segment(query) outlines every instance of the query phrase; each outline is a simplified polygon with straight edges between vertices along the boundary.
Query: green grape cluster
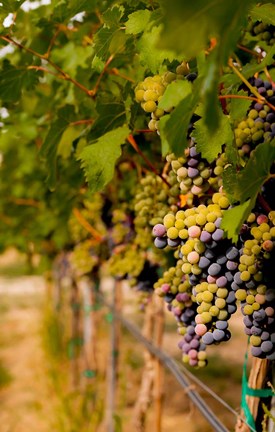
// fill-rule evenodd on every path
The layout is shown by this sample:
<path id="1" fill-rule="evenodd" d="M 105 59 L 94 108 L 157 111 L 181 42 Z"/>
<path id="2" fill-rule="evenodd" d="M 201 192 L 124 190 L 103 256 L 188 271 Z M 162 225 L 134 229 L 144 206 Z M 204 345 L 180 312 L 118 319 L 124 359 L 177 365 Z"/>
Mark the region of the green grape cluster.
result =
<path id="1" fill-rule="evenodd" d="M 255 21 L 257 22 L 250 22 L 249 26 L 248 27 L 248 31 L 251 35 L 256 37 L 257 42 L 261 43 L 261 41 L 264 41 L 267 45 L 272 46 L 275 42 L 275 26 L 270 24 L 266 24 L 266 23 L 259 21 Z"/>
<path id="2" fill-rule="evenodd" d="M 246 164 L 252 150 L 260 143 L 272 139 L 275 133 L 275 115 L 272 111 L 270 106 L 266 103 L 257 102 L 253 102 L 250 107 L 245 118 L 236 125 L 235 132 L 235 141 L 238 148 L 239 155 Z M 265 97 L 267 101 L 274 102 L 274 90 L 271 83 L 269 81 L 258 78 L 252 78 L 251 83 L 260 95 Z"/>
<path id="3" fill-rule="evenodd" d="M 89 223 L 95 230 L 103 236 L 105 235 L 107 231 L 106 226 L 102 219 L 102 211 L 104 203 L 104 200 L 100 193 L 96 193 L 88 199 L 83 199 L 82 206 L 79 211 L 83 219 Z M 83 240 L 89 238 L 90 234 L 84 226 L 79 222 L 73 213 L 69 221 L 69 229 L 72 240 L 77 243 Z"/>
<path id="4" fill-rule="evenodd" d="M 136 283 L 136 279 L 141 272 L 144 266 L 146 258 L 145 253 L 130 243 L 115 247 L 112 252 L 112 255 L 107 262 L 109 274 L 118 279 L 129 279 L 130 285 L 134 287 Z"/>
<path id="5" fill-rule="evenodd" d="M 191 139 L 189 146 L 185 151 L 183 156 L 176 158 L 174 154 L 168 154 L 166 158 L 171 165 L 173 171 L 176 177 L 182 195 L 188 195 L 192 198 L 192 196 L 200 196 L 206 193 L 210 189 L 218 190 L 222 183 L 222 178 L 221 176 L 226 165 L 227 161 L 225 154 L 221 153 L 215 162 L 211 164 L 204 158 L 202 158 L 201 153 L 197 152 L 195 142 Z M 191 199 L 190 205 L 192 203 Z"/>
<path id="6" fill-rule="evenodd" d="M 96 251 L 97 247 L 93 240 L 87 239 L 75 245 L 74 249 L 72 251 L 69 256 L 69 261 L 71 265 L 74 272 L 79 276 L 89 273 L 99 264 L 99 258 Z"/>
<path id="7" fill-rule="evenodd" d="M 110 236 L 111 234 L 112 243 L 115 245 L 123 244 L 127 238 L 129 240 L 132 235 L 133 235 L 130 217 L 128 214 L 128 209 L 126 204 L 121 206 L 121 208 L 115 208 L 112 213 L 112 226 Z"/>
<path id="8" fill-rule="evenodd" d="M 188 74 L 189 70 L 188 65 L 183 61 L 176 69 L 176 73 L 170 72 L 169 71 L 161 75 L 150 76 L 145 78 L 144 81 L 140 82 L 135 89 L 135 98 L 138 103 L 140 103 L 144 111 L 151 114 L 151 119 L 148 125 L 149 129 L 153 131 L 158 131 L 158 123 L 160 118 L 167 113 L 170 112 L 173 108 L 167 111 L 164 110 L 158 107 L 161 98 L 164 93 L 167 86 L 172 82 L 178 79 L 183 79 L 184 75 Z"/>
<path id="9" fill-rule="evenodd" d="M 161 179 L 161 178 L 152 173 L 147 173 L 140 181 L 140 182 L 137 186 L 133 204 L 135 216 L 134 218 L 135 238 L 134 242 L 140 247 L 145 250 L 151 246 L 151 230 L 154 225 L 162 221 L 162 219 L 169 209 L 168 199 L 169 195 L 169 188 Z"/>

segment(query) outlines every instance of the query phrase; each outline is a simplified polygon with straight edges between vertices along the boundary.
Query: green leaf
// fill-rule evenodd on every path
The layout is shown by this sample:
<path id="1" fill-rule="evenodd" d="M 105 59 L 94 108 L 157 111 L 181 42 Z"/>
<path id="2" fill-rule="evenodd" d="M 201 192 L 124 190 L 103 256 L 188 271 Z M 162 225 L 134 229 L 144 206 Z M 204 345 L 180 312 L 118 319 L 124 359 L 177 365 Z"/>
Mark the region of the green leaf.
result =
<path id="1" fill-rule="evenodd" d="M 114 28 L 114 27 L 118 28 L 120 26 L 120 22 L 122 15 L 123 17 L 124 10 L 123 6 L 114 6 L 106 11 L 103 15 L 103 20 L 106 26 L 110 28 Z"/>
<path id="2" fill-rule="evenodd" d="M 164 131 L 166 123 L 169 118 L 169 115 L 166 115 L 162 117 L 161 118 L 159 121 L 159 129 L 161 140 L 161 152 L 163 157 L 165 157 L 171 150 L 169 146 L 169 144 Z"/>
<path id="3" fill-rule="evenodd" d="M 15 102 L 20 99 L 23 88 L 31 89 L 37 82 L 40 74 L 33 70 L 29 70 L 25 67 L 21 67 L 17 68 L 11 65 L 6 61 L 4 64 L 4 68 L 0 72 L 0 99 L 5 102 Z"/>
<path id="4" fill-rule="evenodd" d="M 0 12 L 2 13 L 3 12 L 8 14 L 9 13 L 16 12 L 20 7 L 26 0 L 1 0 Z"/>
<path id="5" fill-rule="evenodd" d="M 125 29 L 126 34 L 137 34 L 143 32 L 146 28 L 151 16 L 151 12 L 149 10 L 145 9 L 146 10 L 141 10 L 134 12 L 129 15 L 128 16 L 128 21 L 126 21 L 125 25 L 126 27 L 126 31 Z"/>
<path id="6" fill-rule="evenodd" d="M 238 241 L 238 236 L 242 225 L 249 215 L 255 204 L 255 198 L 247 201 L 242 204 L 232 208 L 225 211 L 223 215 L 221 227 L 226 233 L 227 237 L 235 243 Z"/>
<path id="7" fill-rule="evenodd" d="M 177 106 L 181 100 L 188 96 L 192 93 L 192 85 L 189 81 L 185 80 L 176 80 L 169 84 L 166 89 L 159 103 L 158 107 L 167 111 Z"/>
<path id="8" fill-rule="evenodd" d="M 275 160 L 275 138 L 270 142 L 266 142 L 258 145 L 255 150 L 251 153 L 250 158 L 245 168 L 240 173 L 237 177 L 238 179 L 234 195 L 234 197 L 242 203 L 249 198 L 255 198 L 259 192 L 262 185 L 269 177 L 271 167 Z"/>
<path id="9" fill-rule="evenodd" d="M 275 45 L 273 45 L 269 51 L 268 50 L 267 54 L 259 64 L 250 64 L 250 63 L 244 66 L 241 71 L 242 74 L 245 78 L 249 78 L 256 74 L 257 72 L 261 72 L 266 67 L 272 64 L 273 64 L 274 60 L 275 52 Z M 233 73 L 232 74 L 224 75 L 221 80 L 224 84 L 226 88 L 227 87 L 233 86 L 238 84 L 242 81 L 241 80 L 238 76 Z"/>
<path id="10" fill-rule="evenodd" d="M 266 4 L 257 4 L 250 12 L 251 17 L 256 20 L 262 21 L 267 24 L 270 24 L 275 26 L 275 11 L 274 4 L 268 3 Z"/>
<path id="11" fill-rule="evenodd" d="M 211 162 L 221 153 L 222 147 L 225 144 L 229 146 L 233 143 L 234 135 L 230 123 L 228 116 L 226 116 L 219 112 L 219 128 L 213 133 L 210 132 L 204 119 L 197 120 L 194 125 L 194 130 L 190 136 L 195 137 L 197 150 L 203 155 L 201 156 Z"/>
<path id="12" fill-rule="evenodd" d="M 52 19 L 61 23 L 70 19 L 80 12 L 89 12 L 94 11 L 94 10 L 96 6 L 96 0 L 61 0 L 56 4 L 54 9 L 53 12 Z"/>
<path id="13" fill-rule="evenodd" d="M 246 99 L 232 98 L 230 102 L 230 117 L 233 122 L 238 121 L 240 121 L 245 117 L 248 110 L 252 102 L 251 100 Z M 240 91 L 232 94 L 235 94 L 239 96 L 247 96 L 247 92 L 243 90 Z"/>
<path id="14" fill-rule="evenodd" d="M 214 37 L 217 39 L 217 48 L 220 52 L 219 58 L 222 63 L 226 63 L 231 50 L 234 46 L 239 37 L 239 31 L 251 3 L 250 1 L 245 1 L 233 0 L 229 2 L 222 0 L 198 0 L 191 2 L 188 0 L 174 0 L 172 7 L 170 1 L 166 0 L 160 0 L 164 13 L 164 25 L 159 44 L 162 48 L 173 49 L 183 54 L 187 59 L 192 58 L 197 55 L 200 51 L 208 47 L 210 39 Z"/>
<path id="15" fill-rule="evenodd" d="M 172 152 L 177 156 L 181 156 L 184 150 L 188 146 L 187 136 L 187 132 L 191 117 L 195 109 L 197 102 L 193 97 L 187 97 L 182 100 L 169 116 L 163 127 L 163 135 L 162 139 L 166 140 Z"/>
<path id="16" fill-rule="evenodd" d="M 52 123 L 48 133 L 42 146 L 40 150 L 40 154 L 42 158 L 46 161 L 46 165 L 48 170 L 48 175 L 46 181 L 50 189 L 53 190 L 55 186 L 56 182 L 56 161 L 58 146 L 64 132 L 74 118 L 75 116 L 74 109 L 71 105 L 67 105 L 59 110 L 57 120 Z"/>
<path id="17" fill-rule="evenodd" d="M 110 54 L 109 49 L 112 39 L 114 35 L 118 30 L 115 28 L 102 27 L 96 34 L 95 36 L 95 40 L 94 49 L 96 56 L 104 61 L 106 61 Z"/>
<path id="18" fill-rule="evenodd" d="M 89 137 L 91 139 L 96 139 L 105 133 L 111 130 L 123 125 L 126 121 L 126 117 L 125 104 L 118 102 L 98 102 L 96 109 L 98 116 L 97 120 L 93 123 Z"/>
<path id="19" fill-rule="evenodd" d="M 219 63 L 216 49 L 214 52 L 210 54 L 205 64 L 205 69 L 202 73 L 203 81 L 201 89 L 201 98 L 205 105 L 205 113 L 204 111 L 205 122 L 209 131 L 210 132 L 214 132 L 218 128 L 219 124 L 219 107 L 220 105 L 217 97 L 218 91 L 219 69 Z"/>
<path id="20" fill-rule="evenodd" d="M 154 73 L 158 73 L 165 59 L 167 59 L 172 62 L 175 58 L 175 53 L 171 50 L 159 49 L 155 46 L 159 39 L 160 35 L 161 28 L 160 26 L 156 26 L 151 29 L 144 32 L 140 39 L 137 43 L 137 48 L 139 52 L 140 58 L 140 62 Z"/>
<path id="21" fill-rule="evenodd" d="M 89 189 L 92 193 L 103 189 L 104 186 L 110 182 L 114 174 L 115 163 L 121 154 L 121 146 L 125 141 L 130 132 L 127 126 L 122 126 L 103 135 L 94 143 L 84 148 L 79 157 L 81 161 L 81 166 L 84 170 L 86 179 L 89 184 Z"/>

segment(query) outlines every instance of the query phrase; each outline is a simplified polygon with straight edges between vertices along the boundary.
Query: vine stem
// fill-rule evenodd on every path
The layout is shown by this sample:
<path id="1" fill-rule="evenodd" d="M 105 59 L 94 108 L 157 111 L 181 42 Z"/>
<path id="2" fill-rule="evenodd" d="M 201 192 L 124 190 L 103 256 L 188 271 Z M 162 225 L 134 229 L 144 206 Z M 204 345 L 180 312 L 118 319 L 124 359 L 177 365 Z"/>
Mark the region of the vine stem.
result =
<path id="1" fill-rule="evenodd" d="M 108 67 L 113 60 L 114 59 L 114 55 L 112 54 L 107 60 L 99 76 L 93 89 L 91 91 L 90 89 L 90 94 L 93 98 L 95 97 L 99 87 L 101 81 Z"/>
<path id="2" fill-rule="evenodd" d="M 240 95 L 229 94 L 227 95 L 221 95 L 217 97 L 221 100 L 226 99 L 245 99 L 258 102 L 262 102 L 262 100 L 258 99 L 255 97 Z"/>
<path id="3" fill-rule="evenodd" d="M 262 54 L 258 53 L 255 51 L 253 51 L 244 46 L 240 44 L 237 44 L 237 47 L 243 51 L 248 53 L 256 57 L 260 60 L 262 59 Z"/>
<path id="4" fill-rule="evenodd" d="M 257 198 L 257 199 L 259 203 L 264 209 L 268 213 L 272 211 L 271 207 L 269 205 L 261 194 L 259 194 Z"/>
<path id="5" fill-rule="evenodd" d="M 103 240 L 103 236 L 93 227 L 91 225 L 84 217 L 79 210 L 80 209 L 74 208 L 73 211 L 74 216 L 75 216 L 78 221 L 98 242 L 102 242 Z"/>
<path id="6" fill-rule="evenodd" d="M 108 71 L 109 74 L 118 76 L 130 82 L 135 83 L 135 80 L 119 72 L 120 71 L 116 68 L 113 68 L 109 70 Z"/>
<path id="7" fill-rule="evenodd" d="M 243 82 L 249 89 L 250 90 L 252 94 L 254 94 L 259 101 L 268 105 L 271 109 L 275 111 L 275 106 L 273 105 L 269 102 L 261 95 L 258 92 L 248 81 L 243 75 L 234 65 L 232 59 L 230 59 L 228 63 L 229 66 L 234 72 Z"/>
<path id="8" fill-rule="evenodd" d="M 143 159 L 148 166 L 156 175 L 160 177 L 163 182 L 169 187 L 170 187 L 170 185 L 166 179 L 160 174 L 159 174 L 154 166 L 147 158 L 140 149 L 132 134 L 130 134 L 127 139 L 128 141 L 135 150 Z"/>
<path id="9" fill-rule="evenodd" d="M 76 126 L 86 124 L 93 124 L 94 120 L 95 119 L 84 119 L 80 120 L 73 122 L 70 123 L 69 126 Z"/>
<path id="10" fill-rule="evenodd" d="M 1 39 L 16 46 L 21 49 L 26 51 L 38 58 L 47 62 L 57 71 L 59 72 L 61 76 L 59 77 L 70 82 L 73 84 L 85 93 L 90 97 L 94 97 L 94 89 L 90 90 L 77 81 L 65 72 L 57 65 L 52 61 L 49 59 L 47 53 L 45 54 L 41 54 L 28 47 L 27 47 L 16 41 L 10 37 L 1 35 L 0 38 Z"/>

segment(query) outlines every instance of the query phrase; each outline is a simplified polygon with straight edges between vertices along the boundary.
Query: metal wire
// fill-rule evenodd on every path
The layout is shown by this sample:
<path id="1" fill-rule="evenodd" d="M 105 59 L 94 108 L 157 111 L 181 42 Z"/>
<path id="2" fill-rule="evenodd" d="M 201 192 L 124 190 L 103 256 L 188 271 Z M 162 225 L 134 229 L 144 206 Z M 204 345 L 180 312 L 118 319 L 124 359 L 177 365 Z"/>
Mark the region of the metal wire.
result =
<path id="1" fill-rule="evenodd" d="M 230 432 L 221 422 L 213 412 L 202 398 L 196 391 L 192 386 L 188 379 L 184 375 L 181 371 L 176 363 L 172 360 L 170 356 L 163 351 L 158 348 L 154 345 L 142 335 L 137 326 L 132 323 L 120 314 L 114 311 L 114 317 L 122 322 L 122 323 L 135 338 L 139 341 L 156 357 L 161 360 L 166 367 L 172 373 L 179 383 L 185 390 L 188 396 L 197 407 L 208 422 L 217 432 Z M 112 306 L 104 299 L 102 295 L 98 294 L 96 295 L 99 296 L 102 303 L 109 308 Z"/>

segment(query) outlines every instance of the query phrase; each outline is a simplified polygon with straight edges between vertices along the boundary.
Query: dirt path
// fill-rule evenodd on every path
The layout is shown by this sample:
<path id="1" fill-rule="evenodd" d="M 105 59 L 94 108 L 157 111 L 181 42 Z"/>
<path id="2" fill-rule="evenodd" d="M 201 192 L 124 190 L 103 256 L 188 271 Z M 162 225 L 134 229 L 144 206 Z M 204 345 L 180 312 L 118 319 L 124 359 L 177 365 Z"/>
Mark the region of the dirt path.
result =
<path id="1" fill-rule="evenodd" d="M 53 406 L 51 393 L 44 354 L 41 344 L 41 325 L 42 311 L 45 294 L 45 285 L 42 278 L 32 276 L 12 279 L 0 278 L 0 358 L 12 377 L 12 382 L 0 391 L 0 432 L 49 432 L 54 430 L 52 420 Z"/>

